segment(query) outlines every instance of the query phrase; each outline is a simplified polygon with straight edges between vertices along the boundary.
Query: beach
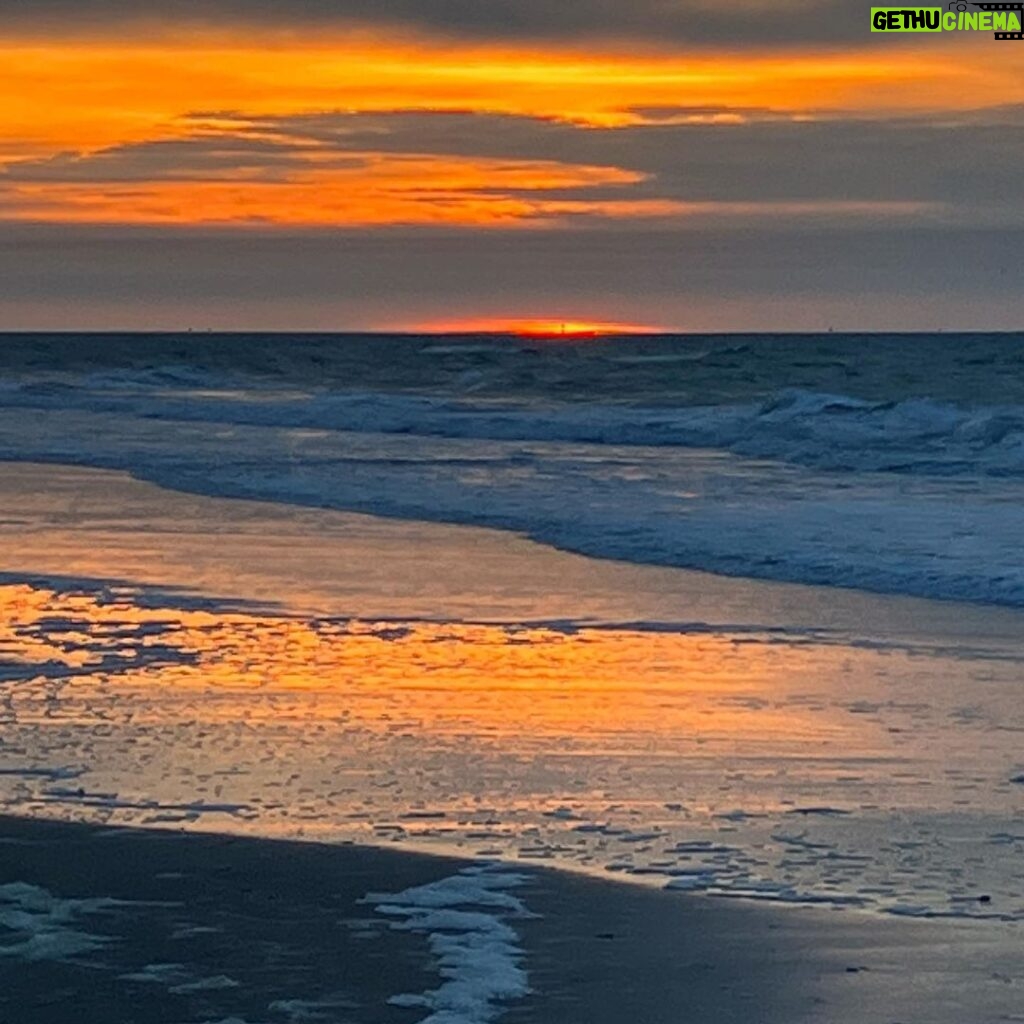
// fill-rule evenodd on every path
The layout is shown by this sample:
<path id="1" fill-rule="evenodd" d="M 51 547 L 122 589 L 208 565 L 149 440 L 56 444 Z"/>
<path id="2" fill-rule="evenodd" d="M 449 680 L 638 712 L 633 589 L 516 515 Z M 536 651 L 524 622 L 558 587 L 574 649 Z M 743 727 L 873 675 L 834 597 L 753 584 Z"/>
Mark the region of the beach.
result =
<path id="1" fill-rule="evenodd" d="M 0 761 L 0 966 L 7 994 L 0 1021 L 65 1021 L 72 1002 L 88 1021 L 166 1021 L 173 1024 L 590 1022 L 722 1021 L 985 1024 L 1024 1014 L 1023 719 L 1019 697 L 1024 630 L 1015 565 L 1003 551 L 1019 517 L 1008 414 L 785 397 L 754 406 L 672 406 L 660 374 L 706 356 L 717 373 L 736 347 L 677 353 L 667 341 L 619 341 L 585 356 L 397 339 L 394 351 L 409 363 L 393 394 L 325 390 L 313 377 L 379 372 L 365 341 L 304 341 L 273 374 L 257 363 L 280 350 L 261 340 L 238 380 L 225 377 L 249 347 L 158 339 L 147 344 L 180 361 L 158 372 L 131 364 L 131 353 L 93 339 L 59 372 L 38 361 L 52 340 L 18 342 L 29 358 L 0 397 Z M 568 359 L 598 398 L 611 364 L 654 405 L 547 404 Z M 436 390 L 466 385 L 465 362 L 495 361 L 503 397 L 453 398 Z M 725 434 L 752 419 L 760 443 L 793 447 L 758 456 Z M 938 464 L 938 422 L 963 450 Z M 720 431 L 718 449 L 695 426 Z"/>
<path id="2" fill-rule="evenodd" d="M 1024 211 L 1020 187 L 1024 100 L 1024 0 L 903 10 L 806 0 L 571 0 L 0 0 L 0 939 L 0 1024 L 1024 1024 Z"/>
<path id="3" fill-rule="evenodd" d="M 137 825 L 181 824 L 257 834 L 392 843 L 444 853 L 509 857 L 649 883 L 790 902 L 873 908 L 894 914 L 972 916 L 1013 923 L 1021 918 L 1019 704 L 1020 612 L 737 580 L 581 558 L 502 533 L 177 494 L 108 471 L 6 464 L 1 475 L 15 512 L 0 528 L 7 556 L 1 636 L 6 681 L 0 795 L 9 812 Z"/>
<path id="4" fill-rule="evenodd" d="M 201 1022 L 327 1021 L 402 1022 L 425 1019 L 422 1007 L 388 1004 L 392 997 L 436 992 L 444 985 L 428 931 L 397 931 L 366 897 L 373 892 L 396 893 L 456 877 L 468 862 L 371 848 L 84 826 L 5 818 L 0 821 L 0 913 L 8 930 L 14 883 L 25 906 L 46 906 L 34 914 L 35 936 L 48 938 L 27 955 L 15 951 L 29 928 L 0 936 L 0 1019 L 13 1024 L 108 1021 Z M 628 1021 L 789 1022 L 994 1022 L 1020 1020 L 1020 947 L 1004 945 L 976 922 L 901 922 L 803 909 L 772 909 L 687 895 L 659 893 L 532 867 L 514 891 L 532 916 L 500 915 L 514 926 L 516 956 L 533 991 L 507 1000 L 487 992 L 496 975 L 455 961 L 466 987 L 482 997 L 472 1015 L 429 1018 L 611 1024 Z"/>

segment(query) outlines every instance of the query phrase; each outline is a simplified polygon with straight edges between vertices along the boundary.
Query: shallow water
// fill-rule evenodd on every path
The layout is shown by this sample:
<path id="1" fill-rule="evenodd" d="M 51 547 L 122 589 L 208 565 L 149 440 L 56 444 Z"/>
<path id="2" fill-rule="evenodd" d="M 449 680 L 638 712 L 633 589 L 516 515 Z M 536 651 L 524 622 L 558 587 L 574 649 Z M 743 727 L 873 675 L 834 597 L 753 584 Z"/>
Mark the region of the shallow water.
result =
<path id="1" fill-rule="evenodd" d="M 1024 515 L 1024 336 L 939 335 L 697 336 L 598 339 L 572 344 L 508 338 L 368 336 L 0 336 L 0 458 L 121 468 L 178 490 L 516 530 L 565 550 L 638 563 L 678 566 L 737 576 L 1024 607 L 1024 573 L 1018 553 Z"/>
<path id="2" fill-rule="evenodd" d="M 698 891 L 918 914 L 1024 919 L 1024 777 L 1020 615 L 851 594 L 823 609 L 820 590 L 713 580 L 697 574 L 590 562 L 496 534 L 319 515 L 307 550 L 299 542 L 311 514 L 297 510 L 286 532 L 280 507 L 183 498 L 106 474 L 7 468 L 7 495 L 27 486 L 38 500 L 0 525 L 14 569 L 0 586 L 1 806 L 17 813 L 390 843 L 550 863 Z M 274 533 L 285 549 L 246 563 L 240 536 L 255 542 Z M 529 602 L 542 579 L 561 579 L 565 588 Z M 180 591 L 196 566 L 206 593 Z M 352 587 L 333 572 L 347 560 L 355 565 Z M 123 572 L 147 564 L 144 582 L 124 582 Z M 360 567 L 377 562 L 380 574 L 359 584 Z M 572 584 L 585 578 L 592 596 L 573 595 Z"/>

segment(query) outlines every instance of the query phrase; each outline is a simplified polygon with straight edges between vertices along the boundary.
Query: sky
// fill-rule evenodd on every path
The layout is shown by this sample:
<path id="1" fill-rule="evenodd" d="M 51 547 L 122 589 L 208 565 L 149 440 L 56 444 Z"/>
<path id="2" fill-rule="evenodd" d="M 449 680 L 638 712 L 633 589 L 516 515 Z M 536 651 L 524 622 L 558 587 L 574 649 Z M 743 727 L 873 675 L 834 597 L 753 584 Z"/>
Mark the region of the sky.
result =
<path id="1" fill-rule="evenodd" d="M 871 34 L 868 4 L 841 0 L 246 0 L 0 0 L 0 329 L 480 330 L 525 323 L 567 323 L 686 331 L 1024 329 L 1024 42 L 995 41 L 989 33 Z"/>

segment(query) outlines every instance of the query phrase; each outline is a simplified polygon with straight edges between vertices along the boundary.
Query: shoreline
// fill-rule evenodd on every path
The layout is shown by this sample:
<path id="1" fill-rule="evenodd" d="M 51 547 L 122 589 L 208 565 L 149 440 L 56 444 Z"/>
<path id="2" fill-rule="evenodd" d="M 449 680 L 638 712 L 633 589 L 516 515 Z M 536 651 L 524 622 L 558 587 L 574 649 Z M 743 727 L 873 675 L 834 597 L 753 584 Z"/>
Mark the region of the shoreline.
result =
<path id="1" fill-rule="evenodd" d="M 5 587 L 9 731 L 0 766 L 3 801 L 15 814 L 104 814 L 121 823 L 228 820 L 236 832 L 319 835 L 362 842 L 400 838 L 407 849 L 463 849 L 528 865 L 576 862 L 588 876 L 637 872 L 627 880 L 761 895 L 764 902 L 860 901 L 909 913 L 1021 917 L 1020 759 L 1010 728 L 1019 722 L 1015 665 L 1023 653 L 1020 615 L 975 608 L 715 578 L 573 557 L 494 530 L 401 522 L 240 501 L 190 498 L 113 473 L 4 465 L 0 481 L 13 513 L 0 526 L 9 576 L 67 575 L 135 580 L 139 585 L 53 593 Z M 647 632 L 608 625 L 625 619 L 672 625 Z M 980 707 L 962 708 L 977 679 Z M 975 736 L 985 726 L 994 740 L 979 751 Z M 485 618 L 505 626 L 467 625 Z"/>
<path id="2" fill-rule="evenodd" d="M 914 918 L 839 905 L 848 894 L 888 885 L 905 909 L 1019 909 L 1014 748 L 978 750 L 976 716 L 957 716 L 971 679 L 984 679 L 985 715 L 1006 734 L 1018 715 L 1013 662 L 1021 644 L 1018 612 L 740 579 L 581 558 L 499 531 L 181 494 L 108 471 L 2 462 L 0 481 L 12 511 L 0 525 L 7 577 L 132 580 L 124 593 L 43 594 L 12 587 L 8 633 L 10 729 L 0 750 L 12 816 L 0 817 L 0 1020 L 5 1024 L 62 1024 L 80 1008 L 81 1024 L 418 1024 L 454 973 L 476 993 L 457 1024 L 679 1024 L 681 1015 L 713 1024 L 1007 1024 L 1024 1008 L 1020 924 L 958 917 Z M 494 960 L 468 960 L 441 917 L 412 897 L 366 902 L 369 893 L 398 893 L 441 884 L 444 914 L 471 914 L 468 947 L 492 949 Z M 39 943 L 78 943 L 77 954 L 28 961 L 3 948 L 32 940 L 8 925 L 26 912 L 41 925 Z M 507 890 L 459 873 L 493 855 L 498 874 L 524 876 Z M 735 885 L 735 895 L 663 889 L 673 870 L 681 884 Z M 423 628 L 428 619 L 470 623 L 476 617 L 507 625 L 497 629 Z M 907 788 L 879 810 L 870 806 L 898 768 Z M 668 869 L 664 879 L 605 871 L 613 863 L 646 871 L 652 857 Z M 630 636 L 622 621 L 674 624 L 667 633 Z M 941 796 L 950 812 L 915 821 L 902 808 L 930 808 Z M 821 888 L 836 907 L 786 901 Z M 50 813 L 102 817 L 104 825 L 38 817 Z M 239 831 L 200 830 L 206 820 L 230 821 Z M 763 885 L 763 899 L 745 899 L 742 885 Z M 978 818 L 953 819 L 966 799 Z M 546 635 L 523 622 L 562 624 Z"/>
<path id="3" fill-rule="evenodd" d="M 395 892 L 458 878 L 467 861 L 382 848 L 52 822 L 0 816 L 0 902 L 16 883 L 37 886 L 51 896 L 52 937 L 68 929 L 98 940 L 64 956 L 53 942 L 48 957 L 3 956 L 12 933 L 0 931 L 0 1017 L 10 1024 L 64 1024 L 70 1004 L 83 1024 L 113 1019 L 200 1024 L 232 1020 L 255 1024 L 313 1020 L 376 1024 L 422 1021 L 428 1011 L 413 1002 L 389 1006 L 392 997 L 436 992 L 442 983 L 431 935 L 460 933 L 451 920 L 397 930 L 364 902 L 369 892 Z M 683 894 L 658 892 L 538 866 L 514 865 L 523 880 L 514 892 L 528 913 L 487 911 L 513 931 L 531 993 L 470 1003 L 451 1021 L 550 1024 L 678 1023 L 681 1009 L 707 1024 L 908 1021 L 936 1024 L 993 1024 L 1016 1019 L 1024 993 L 1024 967 L 1018 945 L 970 922 L 903 921 L 809 908 L 778 908 Z M 477 996 L 496 975 L 476 962 Z"/>
<path id="4" fill-rule="evenodd" d="M 187 498 L 217 502 L 227 502 L 289 508 L 298 513 L 322 514 L 471 533 L 494 534 L 506 537 L 511 543 L 526 544 L 545 549 L 560 557 L 624 567 L 643 572 L 680 573 L 729 585 L 759 587 L 801 593 L 821 591 L 831 596 L 830 600 L 840 605 L 873 599 L 903 605 L 967 607 L 996 616 L 1013 614 L 1024 618 L 1024 598 L 1013 600 L 964 596 L 956 593 L 922 592 L 899 587 L 869 586 L 851 583 L 822 582 L 824 578 L 779 575 L 757 570 L 749 561 L 740 572 L 729 569 L 733 558 L 727 556 L 707 567 L 646 558 L 563 540 L 525 527 L 506 525 L 499 516 L 492 522 L 482 522 L 451 515 L 427 515 L 421 508 L 415 513 L 392 510 L 378 503 L 365 504 L 354 501 L 331 503 L 322 497 L 264 493 L 239 485 L 234 488 L 182 484 L 180 480 L 111 460 L 66 460 L 63 455 L 49 459 L 36 454 L 22 460 L 8 452 L 0 460 L 0 466 L 21 466 L 126 476 L 136 483 Z M 706 450 L 693 447 L 694 453 Z"/>
<path id="5" fill-rule="evenodd" d="M 451 608 L 451 618 L 488 623 L 564 621 L 627 627 L 632 623 L 674 624 L 680 592 L 687 596 L 687 625 L 706 613 L 708 622 L 739 623 L 757 612 L 761 624 L 935 636 L 1018 636 L 1024 621 L 1024 607 L 720 573 L 574 552 L 512 529 L 320 506 L 258 497 L 221 495 L 175 487 L 123 469 L 83 463 L 0 458 L 0 487 L 15 508 L 29 507 L 30 521 L 0 521 L 0 537 L 10 548 L 4 571 L 23 570 L 27 576 L 78 577 L 184 589 L 208 598 L 283 606 L 308 614 L 339 614 L 365 618 L 430 618 L 438 599 Z M 345 560 L 304 557 L 299 547 L 315 530 L 327 546 L 345 544 Z M 109 514 L 121 500 L 134 524 L 149 520 L 144 541 L 113 529 Z M 499 592 L 487 616 L 466 615 L 466 592 L 476 610 L 490 588 Z M 373 585 L 385 577 L 393 584 L 384 606 Z M 208 529 L 219 517 L 232 525 L 221 537 Z M 195 516 L 200 527 L 193 536 L 181 526 Z M 461 564 L 454 552 L 470 551 L 473 564 Z M 627 615 L 620 614 L 622 598 L 636 601 Z M 395 544 L 404 547 L 400 558 L 386 552 Z M 159 551 L 157 573 L 150 556 Z M 399 564 L 404 580 L 393 578 Z"/>
<path id="6" fill-rule="evenodd" d="M 776 898 L 769 894 L 739 891 L 691 889 L 686 885 L 672 886 L 673 877 L 653 871 L 632 872 L 552 857 L 519 857 L 499 851 L 480 853 L 469 852 L 462 838 L 447 843 L 429 839 L 388 839 L 386 830 L 377 842 L 370 836 L 355 838 L 333 833 L 330 827 L 312 833 L 305 822 L 294 829 L 276 832 L 170 820 L 138 824 L 117 820 L 103 807 L 97 808 L 98 814 L 56 816 L 38 812 L 37 808 L 22 814 L 5 807 L 0 810 L 0 834 L 6 821 L 47 827 L 95 829 L 151 837 L 177 836 L 183 838 L 280 844 L 288 846 L 359 850 L 368 856 L 377 850 L 387 857 L 394 855 L 461 867 L 486 866 L 516 872 L 553 876 L 633 891 L 726 906 L 731 905 L 780 914 L 842 915 L 867 921 L 931 923 L 1002 929 L 1024 936 L 1024 918 L 982 913 L 901 913 L 889 908 L 855 900 L 828 900 L 810 894 L 806 897 Z M 971 901 L 987 907 L 985 899 Z"/>

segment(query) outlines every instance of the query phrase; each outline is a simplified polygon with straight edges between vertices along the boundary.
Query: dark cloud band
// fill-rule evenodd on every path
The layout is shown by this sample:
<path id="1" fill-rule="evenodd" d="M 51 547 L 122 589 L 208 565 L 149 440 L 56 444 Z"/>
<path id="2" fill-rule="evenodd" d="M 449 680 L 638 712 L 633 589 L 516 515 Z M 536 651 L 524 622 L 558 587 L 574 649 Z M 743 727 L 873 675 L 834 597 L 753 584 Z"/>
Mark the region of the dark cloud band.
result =
<path id="1" fill-rule="evenodd" d="M 886 118 L 786 118 L 773 111 L 744 110 L 736 124 L 660 122 L 599 129 L 553 119 L 490 113 L 402 110 L 383 112 L 333 112 L 273 117 L 219 111 L 213 121 L 193 114 L 191 137 L 126 144 L 87 154 L 67 154 L 10 163 L 0 171 L 0 193 L 18 183 L 111 185 L 125 182 L 234 180 L 257 182 L 288 181 L 309 170 L 308 156 L 314 152 L 320 170 L 363 167 L 369 154 L 546 163 L 572 167 L 609 168 L 630 173 L 634 181 L 530 190 L 533 197 L 596 202 L 628 199 L 703 204 L 841 203 L 850 204 L 933 204 L 963 223 L 998 217 L 1020 222 L 1018 153 L 1024 148 L 1024 107 L 1001 107 L 957 115 Z"/>
<path id="2" fill-rule="evenodd" d="M 875 329 L 950 327 L 977 328 L 1018 327 L 1024 317 L 1024 297 L 1009 285 L 1024 242 L 1021 229 L 923 228 L 894 231 L 881 227 L 859 230 L 769 228 L 697 231 L 616 229 L 598 232 L 551 231 L 490 234 L 473 231 L 406 230 L 274 232 L 48 226 L 13 226 L 0 237 L 0 279 L 4 282 L 5 326 L 67 329 L 206 326 L 268 329 L 335 329 L 455 318 L 481 312 L 565 311 L 697 328 L 754 329 L 824 329 L 829 323 Z"/>
<path id="3" fill-rule="evenodd" d="M 546 0 L 161 0 L 0 0 L 0 26 L 26 31 L 73 32 L 93 29 L 109 31 L 150 22 L 165 31 L 176 23 L 247 25 L 295 30 L 359 24 L 394 29 L 408 29 L 488 40 L 646 40 L 657 43 L 726 48 L 801 46 L 875 42 L 867 30 L 867 8 L 821 0 L 778 0 L 774 4 L 738 0 L 734 4 L 688 0 L 574 0 L 557 4 Z"/>

